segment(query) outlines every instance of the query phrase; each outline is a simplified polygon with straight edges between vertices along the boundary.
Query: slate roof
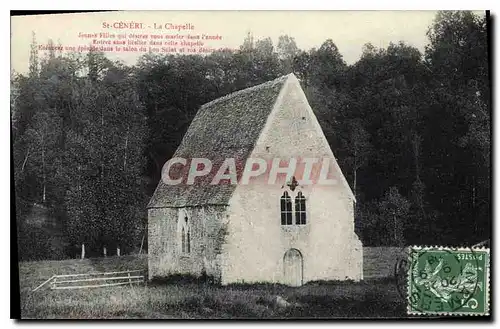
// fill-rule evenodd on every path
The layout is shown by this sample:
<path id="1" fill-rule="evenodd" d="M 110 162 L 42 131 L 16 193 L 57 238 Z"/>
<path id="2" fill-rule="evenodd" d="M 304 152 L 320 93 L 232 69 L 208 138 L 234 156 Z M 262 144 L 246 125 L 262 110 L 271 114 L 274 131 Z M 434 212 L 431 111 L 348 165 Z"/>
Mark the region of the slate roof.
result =
<path id="1" fill-rule="evenodd" d="M 238 168 L 243 165 L 252 151 L 283 86 L 288 76 L 284 76 L 274 80 L 229 94 L 201 106 L 181 142 L 173 157 L 179 157 L 187 159 L 198 158 L 207 158 L 211 160 L 215 172 L 221 163 L 227 158 L 235 158 Z M 167 185 L 161 179 L 148 205 L 148 208 L 175 207 L 206 205 L 227 205 L 237 185 L 226 184 L 210 185 L 213 174 L 197 178 L 194 185 L 188 185 L 183 183 L 178 185 Z M 187 174 L 189 163 L 184 168 L 183 176 Z M 175 179 L 175 166 L 171 172 L 171 177 Z"/>

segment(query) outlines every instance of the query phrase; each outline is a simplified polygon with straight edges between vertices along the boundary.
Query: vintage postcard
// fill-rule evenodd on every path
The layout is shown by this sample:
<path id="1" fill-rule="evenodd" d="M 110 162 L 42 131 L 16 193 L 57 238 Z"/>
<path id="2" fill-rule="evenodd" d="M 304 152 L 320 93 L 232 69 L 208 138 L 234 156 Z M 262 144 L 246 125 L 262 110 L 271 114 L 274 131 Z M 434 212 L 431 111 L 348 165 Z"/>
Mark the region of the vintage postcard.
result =
<path id="1" fill-rule="evenodd" d="M 11 117 L 15 211 L 13 222 L 19 291 L 14 291 L 21 319 L 424 319 L 459 317 L 485 320 L 490 317 L 491 163 L 491 121 L 490 16 L 488 11 L 114 11 L 106 12 L 11 15 Z"/>

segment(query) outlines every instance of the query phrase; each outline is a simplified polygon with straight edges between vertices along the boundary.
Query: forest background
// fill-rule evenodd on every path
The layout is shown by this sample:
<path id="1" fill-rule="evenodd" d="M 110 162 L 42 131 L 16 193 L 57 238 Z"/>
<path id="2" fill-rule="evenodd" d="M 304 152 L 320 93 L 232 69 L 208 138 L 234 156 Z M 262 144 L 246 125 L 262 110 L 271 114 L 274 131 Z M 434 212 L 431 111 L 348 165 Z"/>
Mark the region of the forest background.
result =
<path id="1" fill-rule="evenodd" d="M 355 212 L 356 230 L 365 246 L 399 246 L 411 244 L 470 245 L 490 238 L 491 218 L 491 111 L 488 18 L 465 11 L 456 12 L 444 11 L 438 13 L 427 34 L 428 44 L 423 52 L 403 41 L 381 48 L 366 44 L 358 61 L 347 66 L 333 40 L 327 39 L 318 48 L 298 49 L 293 36 L 282 35 L 275 46 L 270 38 L 256 40 L 248 33 L 238 52 L 217 52 L 207 55 L 142 55 L 134 66 L 110 60 L 103 53 L 91 52 L 85 54 L 50 52 L 43 56 L 38 55 L 37 38 L 33 35 L 28 74 L 11 73 L 12 162 L 14 173 L 16 224 L 20 260 L 76 258 L 83 242 L 89 255 L 100 256 L 105 246 L 111 255 L 118 245 L 124 254 L 147 246 L 147 203 L 159 180 L 163 164 L 172 156 L 200 105 L 226 94 L 267 81 L 292 72 L 297 75 L 344 174 L 357 198 Z"/>

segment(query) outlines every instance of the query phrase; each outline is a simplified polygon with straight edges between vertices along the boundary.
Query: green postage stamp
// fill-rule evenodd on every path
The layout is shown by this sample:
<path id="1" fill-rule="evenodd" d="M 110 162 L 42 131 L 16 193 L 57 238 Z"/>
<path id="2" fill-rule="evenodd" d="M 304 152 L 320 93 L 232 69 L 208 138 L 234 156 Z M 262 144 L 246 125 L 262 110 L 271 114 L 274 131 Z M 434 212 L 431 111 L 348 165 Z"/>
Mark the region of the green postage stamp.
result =
<path id="1" fill-rule="evenodd" d="M 408 273 L 408 314 L 421 315 L 489 315 L 489 285 L 490 251 L 485 248 L 460 248 L 438 247 L 414 247 L 410 248 L 409 259 L 410 267 Z"/>

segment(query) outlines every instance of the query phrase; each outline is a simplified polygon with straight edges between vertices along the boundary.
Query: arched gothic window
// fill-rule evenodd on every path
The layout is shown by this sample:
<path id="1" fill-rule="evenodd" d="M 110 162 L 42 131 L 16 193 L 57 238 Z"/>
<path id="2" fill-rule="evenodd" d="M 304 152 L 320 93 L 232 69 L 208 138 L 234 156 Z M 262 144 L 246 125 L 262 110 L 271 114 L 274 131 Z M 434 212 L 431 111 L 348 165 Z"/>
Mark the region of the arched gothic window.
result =
<path id="1" fill-rule="evenodd" d="M 191 236 L 190 229 L 188 226 L 187 233 L 186 244 L 186 248 L 185 248 L 187 253 L 190 253 L 191 249 Z"/>
<path id="2" fill-rule="evenodd" d="M 306 223 L 306 200 L 302 193 L 303 192 L 298 192 L 298 193 L 295 199 L 295 217 L 296 225 L 305 225 Z"/>
<path id="3" fill-rule="evenodd" d="M 292 201 L 287 191 L 285 191 L 282 196 L 280 201 L 281 209 L 281 225 L 291 225 L 293 224 L 292 213 L 293 213 L 292 208 Z"/>
<path id="4" fill-rule="evenodd" d="M 182 227 L 181 234 L 181 248 L 182 253 L 183 253 L 187 252 L 185 251 L 186 239 L 185 231 L 184 227 Z"/>
<path id="5" fill-rule="evenodd" d="M 188 218 L 189 217 L 185 216 L 180 224 L 180 233 L 181 237 L 180 241 L 181 247 L 181 252 L 184 253 L 190 253 L 191 249 L 191 237 L 190 228 L 188 224 Z"/>

